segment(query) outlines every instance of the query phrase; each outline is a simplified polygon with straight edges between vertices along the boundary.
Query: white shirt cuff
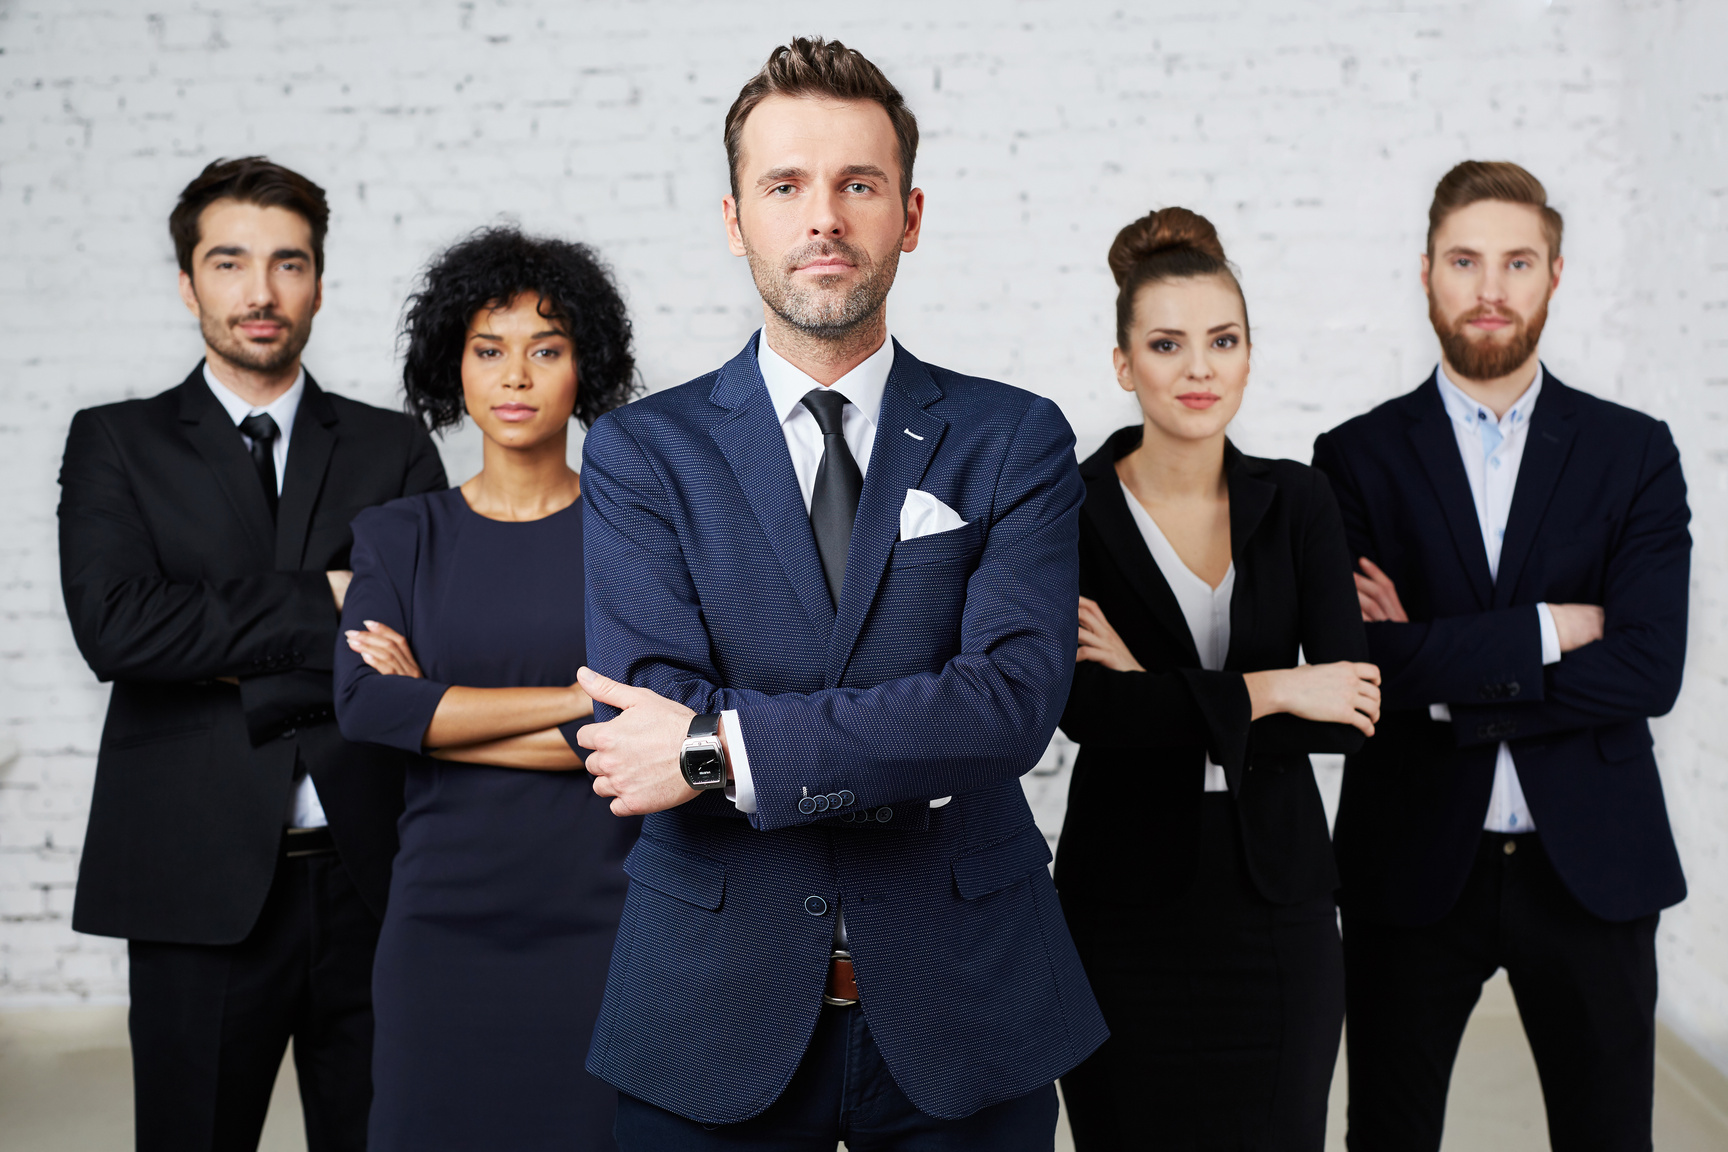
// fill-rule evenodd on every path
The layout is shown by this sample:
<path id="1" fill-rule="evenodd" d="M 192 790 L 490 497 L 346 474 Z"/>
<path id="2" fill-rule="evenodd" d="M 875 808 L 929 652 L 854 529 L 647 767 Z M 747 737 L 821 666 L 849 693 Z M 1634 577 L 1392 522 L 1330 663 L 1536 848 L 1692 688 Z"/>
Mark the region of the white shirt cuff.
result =
<path id="1" fill-rule="evenodd" d="M 1560 662 L 1562 655 L 1557 629 L 1553 619 L 1550 607 L 1545 601 L 1536 605 L 1540 627 L 1543 665 L 1547 665 Z"/>
<path id="2" fill-rule="evenodd" d="M 1444 703 L 1430 704 L 1429 711 L 1431 720 L 1450 723 L 1452 719 L 1448 704 Z"/>
<path id="3" fill-rule="evenodd" d="M 748 814 L 756 813 L 756 801 L 750 772 L 748 756 L 737 709 L 722 711 L 722 728 L 727 757 L 733 780 L 723 789 L 727 799 L 733 802 L 738 811 Z"/>

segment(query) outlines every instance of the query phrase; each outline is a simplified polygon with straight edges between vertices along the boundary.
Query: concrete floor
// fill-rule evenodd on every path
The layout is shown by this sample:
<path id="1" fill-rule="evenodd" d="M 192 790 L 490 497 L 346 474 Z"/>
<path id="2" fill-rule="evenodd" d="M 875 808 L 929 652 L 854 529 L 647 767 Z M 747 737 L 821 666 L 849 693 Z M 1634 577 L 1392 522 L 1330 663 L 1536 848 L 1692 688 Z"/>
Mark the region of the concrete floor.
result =
<path id="1" fill-rule="evenodd" d="M 0 1012 L 0 1152 L 121 1152 L 131 1146 L 130 1072 L 124 1007 Z M 1504 976 L 1491 981 L 1466 1033 L 1453 1080 L 1443 1152 L 1536 1152 L 1547 1147 L 1540 1088 Z M 1728 1081 L 1665 1031 L 1659 1040 L 1654 1137 L 1656 1152 L 1719 1152 L 1728 1147 Z M 303 1152 L 305 1144 L 291 1062 L 285 1062 L 260 1148 L 265 1152 Z M 1327 1152 L 1343 1152 L 1345 1088 L 1342 1063 L 1333 1086 Z M 1057 1144 L 1059 1152 L 1071 1150 L 1064 1122 Z"/>

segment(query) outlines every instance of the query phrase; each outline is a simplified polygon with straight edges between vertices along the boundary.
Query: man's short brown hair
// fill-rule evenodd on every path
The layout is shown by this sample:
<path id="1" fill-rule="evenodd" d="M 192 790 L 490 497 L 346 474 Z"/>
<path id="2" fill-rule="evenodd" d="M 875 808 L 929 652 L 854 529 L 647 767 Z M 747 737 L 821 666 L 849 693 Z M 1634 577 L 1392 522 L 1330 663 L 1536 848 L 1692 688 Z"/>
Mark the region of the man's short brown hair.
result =
<path id="1" fill-rule="evenodd" d="M 746 118 L 764 99 L 773 95 L 826 97 L 839 100 L 877 102 L 886 111 L 896 135 L 900 151 L 902 199 L 910 196 L 913 168 L 919 138 L 915 117 L 896 88 L 869 59 L 838 41 L 800 37 L 774 50 L 758 74 L 746 83 L 725 117 L 724 138 L 733 197 L 739 196 L 739 165 L 742 129 Z"/>
<path id="2" fill-rule="evenodd" d="M 230 199 L 265 207 L 280 207 L 301 215 L 310 225 L 312 253 L 318 277 L 324 269 L 324 242 L 328 227 L 329 211 L 324 190 L 305 177 L 262 156 L 214 160 L 182 192 L 169 218 L 169 228 L 180 269 L 191 276 L 193 255 L 201 239 L 200 220 L 202 211 L 216 201 Z"/>
<path id="3" fill-rule="evenodd" d="M 1518 164 L 1507 161 L 1471 161 L 1459 163 L 1438 182 L 1430 208 L 1426 250 L 1432 260 L 1434 239 L 1442 224 L 1449 215 L 1471 204 L 1486 200 L 1496 200 L 1527 205 L 1538 208 L 1551 262 L 1560 255 L 1563 230 L 1563 221 L 1560 213 L 1548 205 L 1545 188 L 1537 178 Z"/>

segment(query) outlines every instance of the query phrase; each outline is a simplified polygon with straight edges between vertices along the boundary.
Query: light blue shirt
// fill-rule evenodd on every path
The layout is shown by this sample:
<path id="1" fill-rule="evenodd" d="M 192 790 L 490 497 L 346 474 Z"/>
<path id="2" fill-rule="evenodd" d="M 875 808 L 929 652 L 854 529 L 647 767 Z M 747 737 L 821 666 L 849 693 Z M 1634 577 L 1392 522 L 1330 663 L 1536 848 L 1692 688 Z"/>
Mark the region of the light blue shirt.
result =
<path id="1" fill-rule="evenodd" d="M 1437 386 L 1456 437 L 1477 514 L 1491 576 L 1496 580 L 1505 534 L 1533 412 L 1546 374 L 1540 365 L 1533 383 L 1503 415 L 1496 418 L 1491 410 L 1469 397 L 1448 377 L 1443 366 L 1436 369 Z M 1494 778 L 1484 829 L 1504 833 L 1535 831 L 1535 824 L 1520 784 L 1508 743 L 1499 743 Z M 1544 665 L 1561 659 L 1558 634 L 1548 604 L 1536 604 Z M 1444 703 L 1430 707 L 1434 719 L 1450 720 L 1450 711 Z"/>

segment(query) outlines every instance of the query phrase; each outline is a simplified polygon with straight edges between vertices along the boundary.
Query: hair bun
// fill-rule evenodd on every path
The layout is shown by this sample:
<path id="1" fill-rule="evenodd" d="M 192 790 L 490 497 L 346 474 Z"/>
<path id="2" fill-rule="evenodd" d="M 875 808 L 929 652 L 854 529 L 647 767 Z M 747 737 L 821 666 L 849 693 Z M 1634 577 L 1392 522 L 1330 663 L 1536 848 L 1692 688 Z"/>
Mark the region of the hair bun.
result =
<path id="1" fill-rule="evenodd" d="M 1107 262 L 1120 288 L 1132 269 L 1143 260 L 1165 251 L 1176 249 L 1189 249 L 1223 262 L 1226 258 L 1215 228 L 1205 217 L 1182 207 L 1169 207 L 1148 214 L 1126 226 L 1117 235 L 1109 250 Z"/>

